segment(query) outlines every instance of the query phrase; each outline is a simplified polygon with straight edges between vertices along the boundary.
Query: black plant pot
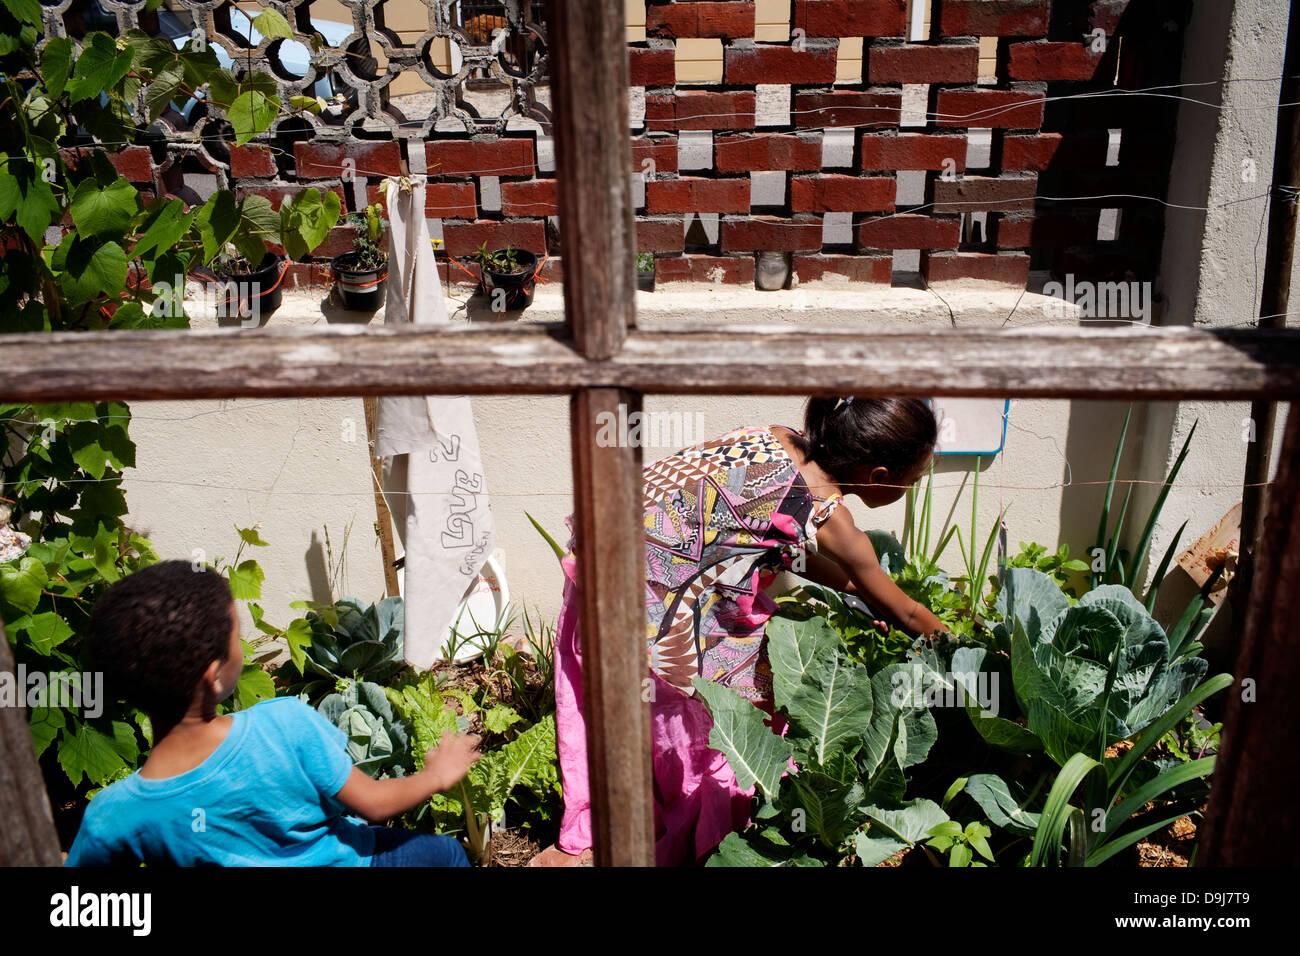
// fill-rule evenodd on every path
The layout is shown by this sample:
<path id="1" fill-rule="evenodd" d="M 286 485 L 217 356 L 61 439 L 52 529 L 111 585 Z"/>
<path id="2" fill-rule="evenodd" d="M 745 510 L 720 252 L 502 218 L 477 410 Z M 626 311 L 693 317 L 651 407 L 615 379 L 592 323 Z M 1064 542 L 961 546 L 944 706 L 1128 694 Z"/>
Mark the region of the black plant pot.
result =
<path id="1" fill-rule="evenodd" d="M 218 269 L 217 275 L 227 287 L 225 302 L 227 316 L 241 318 L 254 315 L 261 317 L 272 315 L 280 306 L 282 301 L 282 281 L 287 268 L 286 262 L 267 252 L 257 270 L 246 274 L 230 274 Z"/>
<path id="2" fill-rule="evenodd" d="M 515 250 L 515 257 L 519 268 L 511 274 L 488 268 L 481 268 L 480 284 L 491 305 L 495 308 L 498 302 L 503 301 L 505 311 L 519 310 L 527 307 L 532 303 L 535 288 L 537 261 L 536 254 L 523 250 Z M 498 297 L 496 289 L 501 289 L 504 296 L 503 300 Z"/>
<path id="3" fill-rule="evenodd" d="M 384 284 L 389 276 L 386 262 L 373 269 L 358 268 L 354 265 L 357 254 L 353 252 L 338 256 L 332 262 L 332 270 L 336 289 L 345 309 L 357 311 L 374 311 L 382 304 L 384 295 Z"/>
<path id="4" fill-rule="evenodd" d="M 637 289 L 642 291 L 653 292 L 655 288 L 655 271 L 653 268 L 646 271 L 638 270 L 636 275 L 637 281 Z"/>

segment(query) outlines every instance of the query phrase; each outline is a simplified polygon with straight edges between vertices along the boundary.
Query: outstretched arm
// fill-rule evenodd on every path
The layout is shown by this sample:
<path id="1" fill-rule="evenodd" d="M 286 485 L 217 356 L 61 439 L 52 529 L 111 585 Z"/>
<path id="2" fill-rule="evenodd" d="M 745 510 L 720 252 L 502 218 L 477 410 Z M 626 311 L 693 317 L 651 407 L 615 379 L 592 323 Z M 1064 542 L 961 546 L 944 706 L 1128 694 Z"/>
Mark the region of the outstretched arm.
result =
<path id="1" fill-rule="evenodd" d="M 341 803 L 373 823 L 380 823 L 420 804 L 436 793 L 444 792 L 462 779 L 470 766 L 480 758 L 477 749 L 480 737 L 472 735 L 456 735 L 448 731 L 443 736 L 438 746 L 427 753 L 424 769 L 407 777 L 376 780 L 355 767 L 336 796 Z"/>
<path id="2" fill-rule="evenodd" d="M 830 515 L 817 532 L 817 542 L 820 554 L 830 560 L 819 560 L 813 565 L 814 554 L 809 556 L 809 569 L 814 580 L 857 595 L 873 607 L 887 615 L 903 629 L 913 634 L 929 635 L 936 631 L 947 630 L 933 613 L 905 594 L 881 568 L 867 535 L 856 527 L 847 508 L 839 507 Z M 839 569 L 838 574 L 827 565 L 834 565 Z"/>

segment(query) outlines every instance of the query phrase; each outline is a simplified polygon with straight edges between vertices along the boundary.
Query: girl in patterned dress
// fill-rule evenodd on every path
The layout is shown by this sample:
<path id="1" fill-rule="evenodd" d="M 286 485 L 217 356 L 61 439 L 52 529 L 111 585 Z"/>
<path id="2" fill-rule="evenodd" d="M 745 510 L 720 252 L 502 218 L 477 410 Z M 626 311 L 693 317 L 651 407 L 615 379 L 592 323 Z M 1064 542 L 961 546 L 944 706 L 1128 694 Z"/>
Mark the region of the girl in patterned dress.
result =
<path id="1" fill-rule="evenodd" d="M 842 499 L 854 493 L 870 508 L 895 503 L 928 469 L 937 439 L 937 425 L 928 404 L 918 399 L 827 399 L 810 399 L 802 432 L 782 426 L 745 426 L 644 467 L 647 650 L 650 675 L 656 823 L 656 860 L 659 865 L 693 864 L 748 821 L 752 793 L 740 789 L 724 756 L 707 745 L 712 719 L 690 683 L 695 675 L 728 686 L 773 715 L 772 678 L 764 634 L 776 603 L 763 591 L 781 569 L 792 569 L 808 579 L 860 596 L 888 621 L 916 635 L 943 629 L 935 615 L 905 595 L 881 568 L 867 536 L 856 528 Z M 577 612 L 575 544 L 571 537 L 563 564 L 566 582 L 555 647 L 557 730 L 565 809 L 558 844 L 538 855 L 534 865 L 572 865 L 590 862 L 591 825 Z M 781 731 L 784 719 L 775 714 L 772 726 Z"/>

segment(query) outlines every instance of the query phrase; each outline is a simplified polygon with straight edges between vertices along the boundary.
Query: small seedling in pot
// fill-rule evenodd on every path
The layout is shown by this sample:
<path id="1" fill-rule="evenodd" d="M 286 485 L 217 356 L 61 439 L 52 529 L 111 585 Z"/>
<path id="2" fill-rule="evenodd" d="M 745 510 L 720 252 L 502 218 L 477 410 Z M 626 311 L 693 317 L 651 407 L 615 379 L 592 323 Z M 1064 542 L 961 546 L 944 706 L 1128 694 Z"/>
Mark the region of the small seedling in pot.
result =
<path id="1" fill-rule="evenodd" d="M 652 252 L 640 252 L 637 256 L 637 272 L 636 276 L 637 288 L 649 292 L 654 292 L 655 276 L 655 260 Z"/>
<path id="2" fill-rule="evenodd" d="M 372 310 L 378 307 L 382 300 L 384 284 L 387 278 L 387 253 L 382 241 L 389 222 L 383 216 L 383 205 L 374 203 L 347 217 L 356 234 L 352 251 L 336 257 L 332 264 L 335 280 L 334 289 L 344 308 L 361 311 Z"/>
<path id="3" fill-rule="evenodd" d="M 511 247 L 488 253 L 485 241 L 473 256 L 482 269 L 505 274 L 513 274 L 524 270 L 528 267 L 522 267 L 518 261 L 517 250 Z"/>
<path id="4" fill-rule="evenodd" d="M 375 270 L 386 264 L 387 254 L 380 242 L 389 223 L 383 215 L 383 207 L 377 202 L 349 216 L 349 222 L 358 233 L 354 243 L 354 258 L 351 265 L 360 270 Z"/>

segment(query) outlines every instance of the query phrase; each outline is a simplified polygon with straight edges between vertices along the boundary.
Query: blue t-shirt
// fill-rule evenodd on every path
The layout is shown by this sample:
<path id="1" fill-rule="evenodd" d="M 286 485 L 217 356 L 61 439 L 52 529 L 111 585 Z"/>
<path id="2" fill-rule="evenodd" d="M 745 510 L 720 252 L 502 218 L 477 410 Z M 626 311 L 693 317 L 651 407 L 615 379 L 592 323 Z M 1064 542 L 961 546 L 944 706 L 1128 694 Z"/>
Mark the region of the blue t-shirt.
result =
<path id="1" fill-rule="evenodd" d="M 167 779 L 143 778 L 139 772 L 104 789 L 90 803 L 65 865 L 78 866 L 150 863 L 155 864 L 245 866 L 367 866 L 374 851 L 374 834 L 370 827 L 345 817 L 346 808 L 335 799 L 354 767 L 346 751 L 346 735 L 297 697 L 268 700 L 234 714 L 226 738 L 197 768 Z"/>

